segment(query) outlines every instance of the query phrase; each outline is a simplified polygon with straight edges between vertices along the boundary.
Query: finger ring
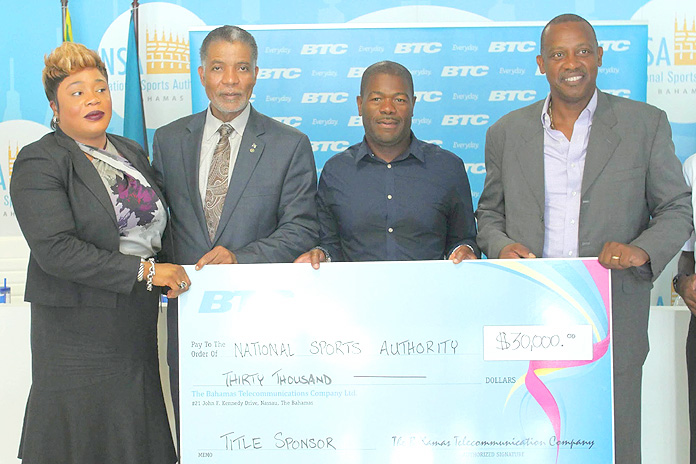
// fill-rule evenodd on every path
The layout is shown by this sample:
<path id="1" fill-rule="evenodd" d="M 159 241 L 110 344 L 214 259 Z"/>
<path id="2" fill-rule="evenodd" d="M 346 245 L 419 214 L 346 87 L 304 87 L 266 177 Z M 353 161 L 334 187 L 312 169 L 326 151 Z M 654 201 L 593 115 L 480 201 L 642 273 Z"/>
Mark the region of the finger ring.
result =
<path id="1" fill-rule="evenodd" d="M 612 258 L 610 259 L 617 260 L 621 258 L 619 256 L 615 256 L 615 255 L 611 257 Z"/>
<path id="2" fill-rule="evenodd" d="M 179 284 L 179 288 L 184 289 L 187 287 L 187 283 L 184 281 L 183 281 Z"/>

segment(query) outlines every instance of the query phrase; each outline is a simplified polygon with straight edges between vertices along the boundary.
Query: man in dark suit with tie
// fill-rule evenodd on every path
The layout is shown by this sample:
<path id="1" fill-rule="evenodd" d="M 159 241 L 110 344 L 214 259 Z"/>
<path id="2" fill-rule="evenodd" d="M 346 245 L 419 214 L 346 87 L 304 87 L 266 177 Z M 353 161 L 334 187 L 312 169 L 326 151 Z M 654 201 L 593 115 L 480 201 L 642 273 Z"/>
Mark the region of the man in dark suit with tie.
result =
<path id="1" fill-rule="evenodd" d="M 256 42 L 249 32 L 235 26 L 222 26 L 210 32 L 203 42 L 200 51 L 202 65 L 197 70 L 210 102 L 209 107 L 203 112 L 179 119 L 157 130 L 153 144 L 153 164 L 162 190 L 169 203 L 171 215 L 171 235 L 165 246 L 166 257 L 173 263 L 195 265 L 197 269 L 209 264 L 292 262 L 296 256 L 315 245 L 318 239 L 315 198 L 317 181 L 315 164 L 310 142 L 305 134 L 259 113 L 249 104 L 258 71 Z M 178 430 L 178 375 L 177 304 L 171 300 L 168 309 L 168 362 Z"/>
<path id="2" fill-rule="evenodd" d="M 538 65 L 550 84 L 550 94 L 546 99 L 506 115 L 489 129 L 486 140 L 486 179 L 477 212 L 479 230 L 478 243 L 489 258 L 580 257 L 598 257 L 601 264 L 612 270 L 615 446 L 616 463 L 632 464 L 641 462 L 640 418 L 642 366 L 648 351 L 647 325 L 652 283 L 688 237 L 692 229 L 689 196 L 671 138 L 671 131 L 664 111 L 646 104 L 606 94 L 596 89 L 596 79 L 603 54 L 591 25 L 581 17 L 568 14 L 552 19 L 542 32 Z"/>

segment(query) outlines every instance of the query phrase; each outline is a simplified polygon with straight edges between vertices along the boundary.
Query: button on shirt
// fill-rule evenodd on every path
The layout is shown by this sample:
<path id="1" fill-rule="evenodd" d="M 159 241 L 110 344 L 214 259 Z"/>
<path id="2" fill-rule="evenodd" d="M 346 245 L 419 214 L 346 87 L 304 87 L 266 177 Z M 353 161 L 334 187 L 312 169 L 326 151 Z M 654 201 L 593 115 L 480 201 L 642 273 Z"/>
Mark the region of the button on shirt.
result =
<path id="1" fill-rule="evenodd" d="M 199 191 L 202 205 L 205 209 L 205 197 L 209 173 L 215 148 L 219 140 L 219 135 L 217 132 L 221 125 L 225 123 L 214 116 L 209 106 L 208 108 L 203 131 L 199 164 Z M 232 126 L 234 130 L 229 134 L 230 146 L 230 161 L 228 183 L 232 176 L 233 170 L 238 154 L 244 130 L 248 121 L 250 112 L 250 106 L 248 103 L 246 108 L 235 118 L 231 121 L 226 123 Z"/>
<path id="2" fill-rule="evenodd" d="M 545 204 L 544 217 L 545 233 L 543 257 L 573 258 L 578 256 L 579 219 L 581 202 L 581 191 L 583 174 L 593 116 L 597 106 L 597 90 L 594 94 L 587 106 L 581 113 L 575 123 L 572 135 L 569 141 L 560 130 L 551 129 L 551 121 L 548 114 L 550 95 L 546 99 L 541 117 L 542 124 L 544 128 L 544 160 Z"/>
<path id="3" fill-rule="evenodd" d="M 469 244 L 478 253 L 475 238 L 476 231 L 469 184 L 463 162 L 455 155 L 434 145 L 419 141 L 413 136 L 408 151 L 388 164 L 373 154 L 364 140 L 328 160 L 322 171 L 318 189 L 318 200 L 321 247 L 330 253 L 332 260 L 345 261 L 412 260 L 442 259 L 460 244 Z"/>

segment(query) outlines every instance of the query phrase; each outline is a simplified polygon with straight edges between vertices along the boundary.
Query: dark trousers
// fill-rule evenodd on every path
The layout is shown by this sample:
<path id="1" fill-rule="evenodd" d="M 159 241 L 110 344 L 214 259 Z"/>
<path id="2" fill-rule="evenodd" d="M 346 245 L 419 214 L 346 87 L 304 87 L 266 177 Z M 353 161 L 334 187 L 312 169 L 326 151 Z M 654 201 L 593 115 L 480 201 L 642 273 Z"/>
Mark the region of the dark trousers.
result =
<path id="1" fill-rule="evenodd" d="M 179 457 L 181 456 L 180 439 L 180 414 L 179 391 L 178 344 L 178 298 L 168 300 L 167 311 L 167 358 L 169 369 L 170 388 L 174 414 L 175 418 L 176 442 L 177 453 Z"/>
<path id="2" fill-rule="evenodd" d="M 616 464 L 641 464 L 641 403 L 642 365 L 636 364 L 624 366 L 614 366 L 614 407 L 615 429 L 615 448 Z"/>
<path id="3" fill-rule="evenodd" d="M 686 344 L 686 359 L 688 382 L 689 420 L 690 422 L 690 464 L 696 464 L 696 318 L 692 315 L 690 321 Z"/>

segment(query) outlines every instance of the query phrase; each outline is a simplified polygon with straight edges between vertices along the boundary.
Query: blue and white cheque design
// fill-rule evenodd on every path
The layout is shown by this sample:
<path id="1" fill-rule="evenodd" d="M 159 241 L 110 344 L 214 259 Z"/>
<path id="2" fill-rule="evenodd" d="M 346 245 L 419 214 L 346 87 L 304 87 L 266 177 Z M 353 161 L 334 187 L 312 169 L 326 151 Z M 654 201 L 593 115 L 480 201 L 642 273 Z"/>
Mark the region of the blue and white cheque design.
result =
<path id="1" fill-rule="evenodd" d="M 182 297 L 179 310 L 181 441 L 183 464 L 216 463 L 524 463 L 605 464 L 613 462 L 613 434 L 609 273 L 594 260 L 485 260 L 474 262 L 330 263 L 315 271 L 308 265 L 279 264 L 208 266 L 199 272 L 187 267 L 193 285 Z"/>

